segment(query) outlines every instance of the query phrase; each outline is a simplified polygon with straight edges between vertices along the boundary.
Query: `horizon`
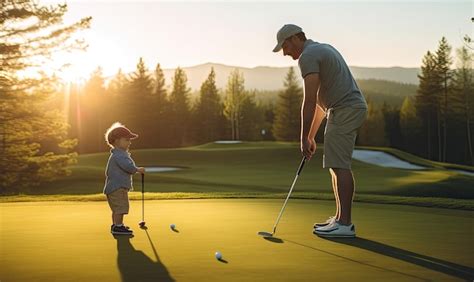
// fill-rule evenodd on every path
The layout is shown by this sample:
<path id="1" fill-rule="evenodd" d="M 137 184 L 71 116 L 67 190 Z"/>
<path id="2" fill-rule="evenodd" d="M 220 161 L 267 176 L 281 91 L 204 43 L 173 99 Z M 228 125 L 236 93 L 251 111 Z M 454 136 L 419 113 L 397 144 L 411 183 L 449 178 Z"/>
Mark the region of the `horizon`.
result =
<path id="1" fill-rule="evenodd" d="M 297 66 L 297 61 L 271 51 L 276 43 L 276 32 L 285 23 L 295 23 L 301 26 L 309 39 L 330 44 L 340 51 L 349 66 L 376 68 L 419 68 L 427 51 L 436 49 L 440 39 L 445 35 L 454 50 L 462 45 L 461 35 L 470 33 L 472 29 L 471 17 L 472 3 L 468 1 L 378 2 L 353 1 L 313 2 L 236 2 L 232 1 L 182 2 L 151 1 L 131 2 L 121 2 L 110 5 L 110 1 L 95 2 L 76 0 L 67 2 L 68 10 L 64 19 L 65 24 L 75 22 L 84 17 L 93 16 L 91 28 L 80 33 L 89 45 L 88 51 L 57 55 L 57 63 L 70 61 L 72 65 L 62 76 L 70 80 L 88 77 L 98 66 L 102 67 L 105 76 L 114 75 L 120 69 L 127 73 L 133 71 L 139 58 L 143 57 L 148 69 L 154 69 L 159 62 L 162 69 L 187 68 L 212 62 L 219 64 L 244 68 Z M 49 5 L 65 1 L 45 0 L 39 3 Z M 437 22 L 428 30 L 425 22 Z M 365 17 L 356 18 L 357 13 Z M 407 49 L 407 41 L 411 47 Z"/>

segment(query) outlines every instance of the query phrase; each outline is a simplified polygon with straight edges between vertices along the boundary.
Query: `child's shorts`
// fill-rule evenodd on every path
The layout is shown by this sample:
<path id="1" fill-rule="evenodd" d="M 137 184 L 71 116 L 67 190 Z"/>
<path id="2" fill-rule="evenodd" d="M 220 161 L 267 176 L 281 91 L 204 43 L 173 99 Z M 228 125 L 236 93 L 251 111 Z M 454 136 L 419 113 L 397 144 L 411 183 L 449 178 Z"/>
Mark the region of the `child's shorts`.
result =
<path id="1" fill-rule="evenodd" d="M 129 212 L 129 208 L 128 189 L 126 188 L 120 188 L 107 195 L 107 197 L 108 203 L 113 213 L 118 214 L 128 214 Z"/>

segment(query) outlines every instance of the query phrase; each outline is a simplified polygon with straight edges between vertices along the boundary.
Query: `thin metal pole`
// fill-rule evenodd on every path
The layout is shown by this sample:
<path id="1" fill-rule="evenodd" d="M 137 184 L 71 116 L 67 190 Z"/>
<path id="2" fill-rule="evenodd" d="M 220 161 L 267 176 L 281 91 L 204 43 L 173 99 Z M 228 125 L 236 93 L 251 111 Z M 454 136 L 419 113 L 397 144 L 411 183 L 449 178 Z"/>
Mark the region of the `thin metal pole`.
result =
<path id="1" fill-rule="evenodd" d="M 277 226 L 284 211 L 287 203 L 291 195 L 292 191 L 302 170 L 304 166 L 306 159 L 307 158 L 303 157 L 297 172 L 290 189 L 282 208 L 275 223 L 272 234 L 275 234 Z"/>

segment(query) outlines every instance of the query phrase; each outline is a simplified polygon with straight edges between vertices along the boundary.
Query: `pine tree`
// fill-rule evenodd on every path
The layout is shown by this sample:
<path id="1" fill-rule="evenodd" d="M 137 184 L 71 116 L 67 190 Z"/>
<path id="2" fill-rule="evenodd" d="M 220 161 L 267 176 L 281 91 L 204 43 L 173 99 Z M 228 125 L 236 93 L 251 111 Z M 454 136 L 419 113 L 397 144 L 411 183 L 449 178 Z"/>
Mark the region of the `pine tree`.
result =
<path id="1" fill-rule="evenodd" d="M 150 122 L 145 123 L 144 121 L 153 121 L 153 114 L 156 109 L 153 103 L 152 91 L 153 89 L 153 79 L 149 72 L 143 59 L 140 57 L 135 70 L 130 76 L 128 85 L 122 106 L 120 108 L 122 112 L 116 121 L 122 122 L 139 135 L 139 138 L 134 141 L 135 145 L 135 148 L 148 148 L 153 147 L 151 143 L 154 139 L 153 133 L 154 123 Z"/>
<path id="2" fill-rule="evenodd" d="M 237 68 L 229 74 L 226 90 L 226 94 L 224 104 L 224 114 L 230 122 L 231 128 L 232 140 L 240 140 L 240 122 L 242 118 L 242 105 L 245 99 L 246 94 L 245 90 L 243 73 L 242 75 Z"/>
<path id="3" fill-rule="evenodd" d="M 106 99 L 105 79 L 102 72 L 102 68 L 99 67 L 93 71 L 89 79 L 86 83 L 82 92 L 82 95 L 79 96 L 79 100 L 81 112 L 80 121 L 83 125 L 80 134 L 79 145 L 78 149 L 80 153 L 100 152 L 107 149 L 106 145 L 104 142 L 103 135 L 107 126 L 111 123 L 108 119 L 109 108 L 107 98 Z"/>
<path id="4" fill-rule="evenodd" d="M 126 76 L 123 72 L 121 68 L 120 68 L 110 82 L 107 89 L 109 96 L 116 98 L 119 96 L 123 95 L 126 88 L 129 82 L 127 77 Z"/>
<path id="5" fill-rule="evenodd" d="M 472 122 L 474 118 L 474 72 L 472 67 L 474 59 L 474 54 L 466 47 L 464 46 L 456 50 L 458 62 L 456 70 L 454 72 L 452 86 L 454 94 L 454 103 L 455 107 L 453 111 L 458 114 L 456 118 L 460 125 L 459 130 L 465 132 L 463 139 L 465 145 L 455 146 L 461 148 L 461 155 L 465 157 L 464 162 L 469 164 L 474 165 L 474 161 L 472 137 L 474 130 L 474 123 Z"/>
<path id="6" fill-rule="evenodd" d="M 154 148 L 155 147 L 162 147 L 168 145 L 167 137 L 169 136 L 170 127 L 169 126 L 169 103 L 167 95 L 165 76 L 161 67 L 158 63 L 155 68 L 154 76 L 153 83 L 154 81 L 153 88 L 152 102 L 154 109 L 152 112 L 153 115 L 152 122 L 154 126 L 150 129 L 154 137 L 151 141 Z"/>
<path id="7" fill-rule="evenodd" d="M 178 67 L 175 71 L 173 79 L 173 88 L 169 98 L 171 111 L 170 116 L 170 124 L 171 128 L 170 137 L 171 144 L 175 146 L 181 146 L 185 145 L 187 135 L 188 126 L 190 114 L 189 95 L 190 90 L 187 86 L 187 77 L 184 70 Z"/>
<path id="8" fill-rule="evenodd" d="M 419 138 L 421 129 L 421 124 L 416 111 L 415 102 L 413 97 L 406 97 L 403 102 L 400 112 L 399 119 L 400 117 L 400 129 L 402 137 L 403 149 L 410 152 L 417 152 L 422 144 L 421 143 Z"/>
<path id="9" fill-rule="evenodd" d="M 251 92 L 246 92 L 240 108 L 241 112 L 240 114 L 239 129 L 239 136 L 240 140 L 247 140 L 254 141 L 263 139 L 262 131 L 265 127 L 265 113 L 263 107 L 257 103 L 255 95 L 255 90 Z"/>
<path id="10" fill-rule="evenodd" d="M 302 88 L 299 86 L 293 67 L 291 67 L 288 72 L 284 83 L 285 89 L 279 94 L 277 104 L 275 108 L 275 118 L 273 126 L 273 133 L 276 139 L 276 140 L 287 141 L 295 141 L 299 140 L 300 124 L 300 111 L 303 94 Z"/>
<path id="11" fill-rule="evenodd" d="M 417 92 L 415 105 L 421 121 L 426 129 L 426 148 L 427 150 L 426 155 L 430 160 L 432 157 L 432 150 L 433 128 L 438 128 L 438 148 L 440 145 L 439 125 L 440 107 L 440 102 L 439 95 L 440 91 L 439 78 L 439 74 L 436 69 L 436 58 L 429 50 L 423 59 L 423 64 L 421 67 L 421 74 L 418 75 L 420 82 Z"/>
<path id="12" fill-rule="evenodd" d="M 359 145 L 378 146 L 386 146 L 387 142 L 385 130 L 385 122 L 383 114 L 380 108 L 371 100 L 367 98 L 368 111 L 366 120 L 359 130 L 358 143 Z"/>
<path id="13" fill-rule="evenodd" d="M 207 142 L 216 140 L 222 136 L 223 126 L 223 105 L 222 105 L 216 84 L 216 75 L 213 67 L 206 80 L 201 84 L 199 99 L 196 106 L 195 115 L 196 132 L 197 140 L 200 142 Z"/>
<path id="14" fill-rule="evenodd" d="M 162 112 L 164 109 L 166 105 L 167 99 L 167 95 L 165 81 L 165 77 L 162 69 L 161 68 L 160 64 L 158 63 L 155 69 L 154 78 L 153 94 L 156 100 L 159 111 Z"/>
<path id="15" fill-rule="evenodd" d="M 447 148 L 446 144 L 447 140 L 447 136 L 448 118 L 449 114 L 448 109 L 448 93 L 450 92 L 449 85 L 452 74 L 450 70 L 450 67 L 452 63 L 451 52 L 451 47 L 448 43 L 445 37 L 441 37 L 443 38 L 440 40 L 438 49 L 436 52 L 436 69 L 438 73 L 439 80 L 440 86 L 440 96 L 443 96 L 442 107 L 440 107 L 440 111 L 442 115 L 443 125 L 443 142 L 439 145 L 441 153 L 442 151 L 442 156 L 439 158 L 443 161 L 446 161 L 446 156 Z M 440 124 L 437 126 L 441 126 Z"/>
<path id="16" fill-rule="evenodd" d="M 386 142 L 387 140 L 387 146 L 394 148 L 402 148 L 402 141 L 400 125 L 400 110 L 396 107 L 390 106 L 384 101 L 381 111 L 384 118 L 385 128 L 384 127 Z"/>
<path id="17" fill-rule="evenodd" d="M 67 139 L 67 129 L 66 118 L 58 111 L 45 107 L 45 102 L 52 96 L 55 79 L 41 74 L 20 79 L 17 72 L 27 70 L 36 71 L 34 65 L 48 62 L 53 54 L 61 50 L 83 49 L 85 45 L 80 41 L 72 40 L 72 35 L 78 31 L 89 27 L 91 18 L 84 18 L 76 23 L 67 26 L 62 23 L 62 19 L 67 11 L 67 5 L 41 6 L 34 1 L 22 0 L 3 0 L 0 6 L 0 35 L 2 39 L 0 45 L 0 193 L 17 193 L 64 175 L 71 174 L 68 165 L 75 162 L 77 154 L 72 151 L 78 140 Z M 48 148 L 55 144 L 56 149 L 49 151 L 44 150 L 44 143 L 49 143 Z"/>

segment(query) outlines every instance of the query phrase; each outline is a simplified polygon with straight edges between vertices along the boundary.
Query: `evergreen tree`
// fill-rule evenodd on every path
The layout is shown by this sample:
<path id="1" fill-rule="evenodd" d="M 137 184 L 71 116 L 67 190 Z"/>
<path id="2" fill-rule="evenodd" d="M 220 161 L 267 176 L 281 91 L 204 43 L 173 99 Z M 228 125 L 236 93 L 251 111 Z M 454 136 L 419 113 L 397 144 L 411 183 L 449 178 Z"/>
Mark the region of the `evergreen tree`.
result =
<path id="1" fill-rule="evenodd" d="M 123 95 L 124 92 L 129 82 L 128 79 L 124 73 L 123 73 L 121 67 L 110 82 L 107 88 L 107 90 L 109 94 L 109 96 L 116 98 L 119 96 Z"/>
<path id="2" fill-rule="evenodd" d="M 359 145 L 378 146 L 386 146 L 387 144 L 386 136 L 385 131 L 385 122 L 383 114 L 381 110 L 377 106 L 374 102 L 369 99 L 367 101 L 368 107 L 368 111 L 366 120 L 359 130 L 358 143 Z"/>
<path id="3" fill-rule="evenodd" d="M 288 72 L 284 83 L 285 89 L 279 94 L 277 104 L 275 108 L 275 118 L 273 126 L 273 133 L 276 139 L 276 140 L 287 141 L 295 141 L 299 140 L 300 124 L 300 116 L 303 93 L 302 89 L 299 85 L 293 67 L 291 67 Z"/>
<path id="4" fill-rule="evenodd" d="M 169 123 L 169 116 L 170 112 L 168 99 L 167 94 L 165 78 L 163 71 L 161 68 L 160 64 L 157 64 L 154 74 L 154 83 L 153 88 L 152 103 L 154 108 L 152 112 L 153 116 L 152 122 L 154 126 L 150 129 L 154 137 L 152 140 L 153 147 L 158 147 L 169 146 L 169 142 L 168 138 L 170 130 Z"/>
<path id="5" fill-rule="evenodd" d="M 190 115 L 189 94 L 190 90 L 187 86 L 187 77 L 185 73 L 182 69 L 178 67 L 175 71 L 173 79 L 173 87 L 172 91 L 170 95 L 170 124 L 171 128 L 170 135 L 170 142 L 175 146 L 182 146 L 186 144 L 186 137 L 189 135 L 187 131 L 189 126 L 188 126 Z"/>
<path id="6" fill-rule="evenodd" d="M 385 128 L 384 127 L 385 133 L 385 137 L 387 142 L 387 146 L 395 148 L 402 148 L 402 139 L 400 125 L 400 111 L 398 108 L 390 106 L 386 103 L 384 103 L 381 110 L 384 118 Z"/>
<path id="7" fill-rule="evenodd" d="M 262 131 L 265 127 L 265 119 L 264 110 L 256 101 L 255 96 L 255 92 L 249 93 L 247 92 L 244 96 L 240 109 L 239 132 L 239 140 L 249 140 L 254 141 L 263 139 Z"/>
<path id="8" fill-rule="evenodd" d="M 242 105 L 245 99 L 246 95 L 244 83 L 244 79 L 243 74 L 241 74 L 237 68 L 229 74 L 226 90 L 226 94 L 224 104 L 224 114 L 230 122 L 231 128 L 231 132 L 232 140 L 240 140 L 240 122 L 242 118 Z"/>
<path id="9" fill-rule="evenodd" d="M 71 174 L 68 165 L 75 162 L 77 154 L 72 151 L 76 144 L 77 140 L 67 139 L 67 129 L 66 118 L 58 111 L 46 107 L 45 103 L 54 92 L 54 79 L 43 75 L 20 78 L 17 72 L 28 70 L 35 71 L 34 65 L 48 62 L 52 54 L 62 50 L 82 49 L 86 46 L 80 41 L 72 40 L 72 35 L 78 31 L 89 27 L 91 18 L 84 18 L 71 25 L 64 25 L 62 21 L 63 17 L 67 11 L 67 5 L 41 6 L 34 1 L 22 0 L 3 0 L 0 6 L 0 35 L 2 39 L 0 48 L 0 193 L 17 193 L 36 186 L 44 182 L 53 180 L 59 176 Z M 44 151 L 44 143 L 49 143 L 48 148 L 55 144 L 55 150 Z"/>
<path id="10" fill-rule="evenodd" d="M 447 135 L 448 119 L 449 113 L 448 102 L 449 84 L 452 74 L 450 70 L 450 67 L 452 63 L 451 52 L 451 47 L 448 43 L 445 37 L 441 37 L 443 38 L 440 40 L 438 49 L 436 52 L 436 69 L 437 69 L 440 86 L 439 87 L 441 92 L 439 96 L 442 97 L 442 107 L 440 107 L 440 112 L 442 116 L 443 124 L 443 141 L 439 146 L 442 156 L 438 158 L 445 162 L 446 160 L 447 145 L 446 147 Z M 437 126 L 441 126 L 440 124 Z"/>
<path id="11" fill-rule="evenodd" d="M 154 139 L 153 131 L 155 125 L 153 122 L 153 114 L 156 109 L 153 103 L 152 91 L 153 89 L 153 79 L 148 70 L 143 59 L 140 57 L 135 70 L 132 74 L 130 74 L 128 86 L 125 93 L 122 106 L 120 107 L 121 113 L 119 117 L 116 121 L 122 122 L 139 135 L 139 138 L 134 141 L 136 148 L 148 148 L 153 147 L 152 143 Z"/>
<path id="12" fill-rule="evenodd" d="M 474 165 L 473 144 L 474 123 L 472 122 L 474 118 L 474 72 L 472 66 L 473 66 L 474 56 L 471 50 L 464 46 L 456 50 L 458 62 L 456 70 L 454 72 L 452 86 L 454 94 L 454 107 L 453 112 L 458 114 L 455 116 L 456 124 L 459 124 L 459 132 L 464 132 L 462 138 L 456 139 L 458 144 L 463 144 L 455 147 L 460 149 L 461 160 L 465 163 L 472 165 Z"/>
<path id="13" fill-rule="evenodd" d="M 426 129 L 426 157 L 432 160 L 432 140 L 438 140 L 438 148 L 440 143 L 439 126 L 440 107 L 439 96 L 440 91 L 439 78 L 439 74 L 436 69 L 436 58 L 429 50 L 423 59 L 423 64 L 421 67 L 421 74 L 418 76 L 420 81 L 417 92 L 415 105 L 420 119 Z M 434 132 L 433 128 L 438 128 L 438 138 L 434 137 Z"/>
<path id="14" fill-rule="evenodd" d="M 400 129 L 403 143 L 402 148 L 407 151 L 412 152 L 419 154 L 419 148 L 423 146 L 421 141 L 420 143 L 421 124 L 418 116 L 417 115 L 414 98 L 410 97 L 405 97 L 404 101 L 400 110 Z"/>
<path id="15" fill-rule="evenodd" d="M 93 71 L 89 79 L 86 83 L 82 92 L 79 96 L 80 110 L 81 108 L 80 122 L 84 125 L 81 129 L 78 149 L 80 153 L 100 152 L 107 149 L 106 145 L 104 142 L 103 135 L 110 122 L 107 118 L 109 109 L 106 97 L 105 80 L 103 76 L 102 69 L 99 67 Z"/>
<path id="16" fill-rule="evenodd" d="M 220 99 L 216 85 L 216 75 L 213 67 L 206 80 L 201 86 L 199 99 L 196 106 L 195 125 L 196 123 L 196 137 L 199 142 L 207 142 L 216 140 L 222 136 L 223 132 L 223 106 Z"/>

